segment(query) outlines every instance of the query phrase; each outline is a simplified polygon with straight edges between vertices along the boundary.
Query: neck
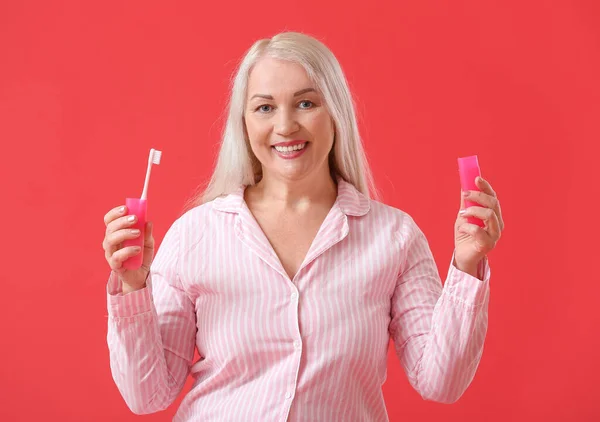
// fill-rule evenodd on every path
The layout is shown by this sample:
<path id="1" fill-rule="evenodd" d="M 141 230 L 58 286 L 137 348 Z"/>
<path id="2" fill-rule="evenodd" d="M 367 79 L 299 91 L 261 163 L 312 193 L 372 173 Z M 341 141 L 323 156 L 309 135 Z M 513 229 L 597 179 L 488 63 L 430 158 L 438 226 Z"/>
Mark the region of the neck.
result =
<path id="1" fill-rule="evenodd" d="M 301 212 L 308 210 L 310 206 L 317 204 L 327 204 L 330 206 L 334 203 L 337 196 L 337 187 L 335 182 L 327 172 L 326 177 L 320 174 L 311 175 L 298 180 L 289 180 L 274 176 L 270 177 L 266 175 L 256 184 L 254 188 L 257 199 L 266 206 L 272 209 L 295 211 Z"/>

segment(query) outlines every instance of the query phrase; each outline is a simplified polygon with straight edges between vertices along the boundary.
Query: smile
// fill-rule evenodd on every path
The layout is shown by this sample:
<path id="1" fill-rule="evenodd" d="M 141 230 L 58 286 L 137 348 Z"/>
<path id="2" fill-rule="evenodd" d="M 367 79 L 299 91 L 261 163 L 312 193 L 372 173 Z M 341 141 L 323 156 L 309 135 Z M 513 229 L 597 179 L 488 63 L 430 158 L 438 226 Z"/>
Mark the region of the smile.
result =
<path id="1" fill-rule="evenodd" d="M 287 159 L 292 159 L 301 156 L 305 151 L 307 146 L 307 142 L 289 147 L 285 147 L 273 146 L 272 148 L 276 154 L 282 158 Z"/>
<path id="2" fill-rule="evenodd" d="M 274 147 L 278 152 L 282 152 L 283 153 L 296 151 L 302 149 L 307 145 L 306 141 L 305 143 L 292 146 L 274 146 Z"/>

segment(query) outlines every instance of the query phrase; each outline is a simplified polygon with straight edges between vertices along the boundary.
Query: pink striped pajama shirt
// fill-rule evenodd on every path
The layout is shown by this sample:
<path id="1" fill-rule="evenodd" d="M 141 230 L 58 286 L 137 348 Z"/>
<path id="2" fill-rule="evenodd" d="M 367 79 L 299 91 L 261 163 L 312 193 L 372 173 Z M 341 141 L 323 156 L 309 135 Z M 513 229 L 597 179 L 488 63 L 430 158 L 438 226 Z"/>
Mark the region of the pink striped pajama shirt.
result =
<path id="1" fill-rule="evenodd" d="M 124 295 L 117 275 L 111 272 L 107 287 L 108 315 L 108 343 L 112 376 L 128 407 L 138 415 L 164 410 L 176 399 L 190 373 L 195 381 L 177 411 L 174 421 L 312 421 L 388 421 L 381 387 L 386 378 L 387 351 L 390 339 L 410 383 L 424 399 L 447 403 L 457 401 L 473 379 L 483 350 L 488 318 L 490 268 L 486 257 L 479 265 L 479 279 L 457 269 L 452 263 L 443 286 L 425 235 L 406 212 L 366 198 L 350 184 L 338 178 L 338 195 L 295 277 L 291 281 L 270 244 L 242 198 L 245 187 L 190 210 L 174 222 L 165 235 L 153 263 L 146 288 Z M 202 358 L 193 363 L 195 347 Z"/>

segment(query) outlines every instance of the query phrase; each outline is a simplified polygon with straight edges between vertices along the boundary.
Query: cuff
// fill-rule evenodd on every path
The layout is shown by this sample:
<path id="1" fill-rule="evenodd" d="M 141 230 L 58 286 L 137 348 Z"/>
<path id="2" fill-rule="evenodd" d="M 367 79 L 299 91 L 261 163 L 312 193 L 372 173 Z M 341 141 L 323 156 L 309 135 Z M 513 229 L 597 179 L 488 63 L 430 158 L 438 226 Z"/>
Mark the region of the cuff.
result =
<path id="1" fill-rule="evenodd" d="M 455 253 L 453 251 L 447 278 L 444 287 L 444 293 L 465 304 L 476 307 L 482 305 L 488 292 L 491 273 L 487 255 L 482 259 L 478 265 L 478 275 L 482 276 L 483 280 L 473 276 L 458 269 L 454 264 Z"/>
<path id="2" fill-rule="evenodd" d="M 117 274 L 112 270 L 107 285 L 107 309 L 110 317 L 130 317 L 151 311 L 152 307 L 151 276 L 150 274 L 146 281 L 146 287 L 142 289 L 126 294 L 122 293 L 122 284 Z"/>

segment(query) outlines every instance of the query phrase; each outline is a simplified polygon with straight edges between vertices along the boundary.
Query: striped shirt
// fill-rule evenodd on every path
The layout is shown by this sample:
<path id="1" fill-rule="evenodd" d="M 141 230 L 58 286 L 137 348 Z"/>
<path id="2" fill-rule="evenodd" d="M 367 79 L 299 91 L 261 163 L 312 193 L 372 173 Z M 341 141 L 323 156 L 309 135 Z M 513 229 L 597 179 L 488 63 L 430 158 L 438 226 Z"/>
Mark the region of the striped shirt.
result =
<path id="1" fill-rule="evenodd" d="M 451 258 L 447 279 L 443 285 L 425 236 L 408 213 L 365 197 L 352 185 L 339 178 L 337 196 L 296 275 L 291 280 L 244 200 L 244 184 L 232 193 L 191 209 L 175 221 L 166 233 L 155 258 L 145 288 L 123 295 L 117 274 L 111 273 L 107 286 L 108 324 L 107 338 L 112 376 L 128 407 L 137 415 L 165 410 L 179 395 L 189 374 L 195 381 L 181 402 L 173 421 L 389 421 L 381 388 L 386 378 L 387 353 L 390 339 L 411 385 L 425 399 L 449 404 L 458 400 L 472 381 L 481 358 L 487 328 L 490 270 L 487 257 L 480 262 L 478 278 L 456 269 Z M 200 358 L 193 362 L 196 347 Z"/>

